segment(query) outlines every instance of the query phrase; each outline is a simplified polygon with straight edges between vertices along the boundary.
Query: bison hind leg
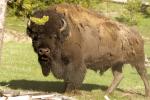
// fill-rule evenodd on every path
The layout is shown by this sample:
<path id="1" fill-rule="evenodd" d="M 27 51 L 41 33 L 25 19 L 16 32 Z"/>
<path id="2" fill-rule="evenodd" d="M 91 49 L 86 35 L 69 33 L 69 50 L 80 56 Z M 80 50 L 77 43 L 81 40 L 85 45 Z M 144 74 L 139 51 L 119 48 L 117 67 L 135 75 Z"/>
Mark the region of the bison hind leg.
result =
<path id="1" fill-rule="evenodd" d="M 137 71 L 144 83 L 145 89 L 145 95 L 150 97 L 150 88 L 148 80 L 147 72 L 146 68 L 144 64 L 144 61 L 141 61 L 136 64 L 133 64 L 131 65 L 135 67 Z"/>
<path id="2" fill-rule="evenodd" d="M 106 95 L 107 95 L 113 92 L 117 87 L 123 78 L 122 70 L 123 64 L 121 63 L 119 63 L 113 66 L 112 67 L 112 71 L 114 78 L 111 84 L 108 89 L 107 88 Z"/>

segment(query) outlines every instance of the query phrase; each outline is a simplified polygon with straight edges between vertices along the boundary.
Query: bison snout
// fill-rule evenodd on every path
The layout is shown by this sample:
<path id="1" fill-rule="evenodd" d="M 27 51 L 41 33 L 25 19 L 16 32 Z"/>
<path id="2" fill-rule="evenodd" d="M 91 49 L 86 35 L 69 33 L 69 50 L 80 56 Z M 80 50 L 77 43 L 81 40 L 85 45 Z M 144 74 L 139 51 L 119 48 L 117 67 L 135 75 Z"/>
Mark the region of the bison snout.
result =
<path id="1" fill-rule="evenodd" d="M 39 54 L 42 55 L 48 55 L 50 53 L 50 49 L 48 48 L 40 48 L 38 51 Z"/>

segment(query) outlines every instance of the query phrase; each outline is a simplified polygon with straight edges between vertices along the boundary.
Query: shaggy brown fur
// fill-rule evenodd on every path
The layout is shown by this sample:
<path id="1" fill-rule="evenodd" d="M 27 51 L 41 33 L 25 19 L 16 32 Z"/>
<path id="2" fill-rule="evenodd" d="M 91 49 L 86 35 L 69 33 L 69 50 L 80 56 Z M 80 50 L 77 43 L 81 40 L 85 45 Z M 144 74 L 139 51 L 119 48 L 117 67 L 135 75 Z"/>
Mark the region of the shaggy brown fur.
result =
<path id="1" fill-rule="evenodd" d="M 45 15 L 49 17 L 49 21 L 44 25 L 38 25 L 33 22 L 27 27 L 27 34 L 32 38 L 33 42 L 33 46 L 35 51 L 38 55 L 42 70 L 43 74 L 47 76 L 51 70 L 56 78 L 64 79 L 66 86 L 66 91 L 74 90 L 80 87 L 84 78 L 86 72 L 86 68 L 89 68 L 98 71 L 102 74 L 108 69 L 111 68 L 114 76 L 114 79 L 111 85 L 108 89 L 106 93 L 108 94 L 112 92 L 117 86 L 120 82 L 123 77 L 122 74 L 122 66 L 125 64 L 130 64 L 136 68 L 144 83 L 145 87 L 146 96 L 150 96 L 150 92 L 149 83 L 147 78 L 146 69 L 144 65 L 144 46 L 143 41 L 141 37 L 138 32 L 131 29 L 117 22 L 111 20 L 103 16 L 76 5 L 63 4 L 59 4 L 52 7 L 46 10 L 36 11 L 33 16 L 40 18 Z M 63 19 L 68 23 L 66 28 L 62 33 L 58 30 L 63 26 L 62 19 Z M 40 51 L 43 50 L 45 51 Z"/>

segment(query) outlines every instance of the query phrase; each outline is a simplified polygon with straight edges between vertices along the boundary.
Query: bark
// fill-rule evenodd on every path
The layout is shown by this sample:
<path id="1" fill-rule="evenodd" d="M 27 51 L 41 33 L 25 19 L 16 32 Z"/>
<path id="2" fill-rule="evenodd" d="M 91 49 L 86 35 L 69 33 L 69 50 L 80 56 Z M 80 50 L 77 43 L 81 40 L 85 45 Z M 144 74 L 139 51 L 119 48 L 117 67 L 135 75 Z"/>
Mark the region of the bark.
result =
<path id="1" fill-rule="evenodd" d="M 0 0 L 0 62 L 1 64 L 2 52 L 3 45 L 4 33 L 3 31 L 4 27 L 4 21 L 5 17 L 6 5 L 7 1 L 5 0 Z"/>

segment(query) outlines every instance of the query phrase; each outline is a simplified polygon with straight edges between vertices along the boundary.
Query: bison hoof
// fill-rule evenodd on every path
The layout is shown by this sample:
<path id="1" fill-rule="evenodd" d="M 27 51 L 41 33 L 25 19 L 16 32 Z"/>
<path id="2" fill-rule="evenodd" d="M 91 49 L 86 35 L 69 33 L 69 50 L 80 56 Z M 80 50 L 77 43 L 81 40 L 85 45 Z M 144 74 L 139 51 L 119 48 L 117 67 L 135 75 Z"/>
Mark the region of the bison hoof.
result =
<path id="1" fill-rule="evenodd" d="M 79 90 L 75 89 L 76 90 L 66 91 L 65 90 L 65 94 L 78 95 L 82 95 L 82 94 Z"/>

